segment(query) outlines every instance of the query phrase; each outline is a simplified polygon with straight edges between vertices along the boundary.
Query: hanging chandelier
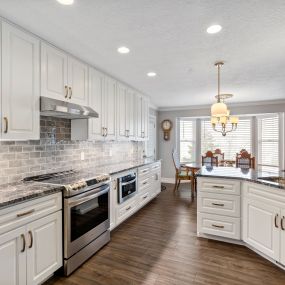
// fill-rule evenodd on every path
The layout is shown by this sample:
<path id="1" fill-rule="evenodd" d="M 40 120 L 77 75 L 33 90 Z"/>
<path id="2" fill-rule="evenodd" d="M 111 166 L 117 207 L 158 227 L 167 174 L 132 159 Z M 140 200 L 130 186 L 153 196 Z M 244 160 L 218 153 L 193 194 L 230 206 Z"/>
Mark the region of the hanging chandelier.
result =
<path id="1" fill-rule="evenodd" d="M 216 132 L 220 132 L 223 136 L 226 136 L 226 134 L 233 131 L 237 129 L 238 119 L 239 121 L 238 117 L 234 116 L 230 116 L 230 111 L 225 103 L 225 100 L 230 98 L 234 96 L 231 94 L 221 94 L 220 91 L 220 69 L 224 64 L 224 62 L 219 62 L 215 63 L 215 65 L 218 69 L 218 93 L 215 97 L 218 101 L 212 105 L 211 108 L 211 123 L 213 128 Z"/>

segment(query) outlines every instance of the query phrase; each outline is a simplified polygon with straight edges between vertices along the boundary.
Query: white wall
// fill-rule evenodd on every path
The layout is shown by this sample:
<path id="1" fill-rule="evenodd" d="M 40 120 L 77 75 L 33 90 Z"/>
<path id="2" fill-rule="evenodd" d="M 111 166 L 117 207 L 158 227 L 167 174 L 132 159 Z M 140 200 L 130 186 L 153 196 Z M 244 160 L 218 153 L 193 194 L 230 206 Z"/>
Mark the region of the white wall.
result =
<path id="1" fill-rule="evenodd" d="M 158 158 L 162 160 L 162 178 L 174 178 L 175 171 L 172 160 L 171 153 L 176 144 L 176 119 L 179 117 L 203 117 L 210 116 L 210 106 L 197 109 L 179 110 L 171 110 L 167 111 L 161 110 L 158 111 Z M 259 114 L 271 113 L 278 112 L 285 112 L 285 100 L 276 102 L 273 101 L 263 102 L 259 105 L 250 103 L 246 105 L 237 104 L 235 105 L 229 105 L 232 114 L 240 115 Z M 160 126 L 161 122 L 165 119 L 170 119 L 173 124 L 173 128 L 171 132 L 169 141 L 163 141 L 163 132 Z M 285 133 L 285 130 L 282 132 Z"/>

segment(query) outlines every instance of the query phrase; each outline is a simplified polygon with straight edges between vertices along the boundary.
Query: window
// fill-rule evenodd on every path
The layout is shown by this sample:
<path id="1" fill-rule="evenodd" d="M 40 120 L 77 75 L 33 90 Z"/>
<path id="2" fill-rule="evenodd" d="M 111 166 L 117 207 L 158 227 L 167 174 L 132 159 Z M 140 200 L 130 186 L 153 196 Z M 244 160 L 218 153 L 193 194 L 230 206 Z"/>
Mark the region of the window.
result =
<path id="1" fill-rule="evenodd" d="M 195 161 L 195 152 L 196 144 L 195 140 L 196 136 L 196 125 L 195 120 L 187 118 L 179 118 L 178 121 L 179 129 L 178 127 L 179 133 L 179 144 L 180 160 L 182 163 L 193 162 Z"/>
<path id="2" fill-rule="evenodd" d="M 249 152 L 253 151 L 252 150 L 251 139 L 251 119 L 247 118 L 240 118 L 238 125 L 236 130 L 232 132 L 226 134 L 226 136 L 222 136 L 222 134 L 217 132 L 213 130 L 210 120 L 201 120 L 201 151 L 203 156 L 208 150 L 213 151 L 218 148 L 225 154 L 225 159 L 235 160 L 237 154 L 241 149 L 245 149 Z"/>
<path id="3" fill-rule="evenodd" d="M 267 171 L 276 171 L 279 166 L 279 136 L 280 138 L 279 129 L 280 131 L 279 124 L 279 114 L 273 114 L 257 118 L 258 124 L 258 163 L 262 170 Z"/>

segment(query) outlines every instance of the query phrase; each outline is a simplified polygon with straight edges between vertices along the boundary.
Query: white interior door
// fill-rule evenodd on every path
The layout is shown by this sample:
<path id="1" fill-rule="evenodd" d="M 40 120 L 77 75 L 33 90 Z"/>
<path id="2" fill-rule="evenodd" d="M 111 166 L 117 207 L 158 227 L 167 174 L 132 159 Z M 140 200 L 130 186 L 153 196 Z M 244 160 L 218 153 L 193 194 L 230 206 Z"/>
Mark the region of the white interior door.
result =
<path id="1" fill-rule="evenodd" d="M 26 247 L 24 241 L 25 226 L 17 229 L 4 234 L 0 236 L 0 283 L 4 285 L 26 285 Z"/>
<path id="2" fill-rule="evenodd" d="M 40 65 L 39 61 L 40 51 L 40 43 L 38 39 L 6 23 L 2 23 L 2 109 L 4 124 L 2 128 L 2 138 L 11 140 L 34 139 L 39 139 L 39 111 L 40 89 Z"/>

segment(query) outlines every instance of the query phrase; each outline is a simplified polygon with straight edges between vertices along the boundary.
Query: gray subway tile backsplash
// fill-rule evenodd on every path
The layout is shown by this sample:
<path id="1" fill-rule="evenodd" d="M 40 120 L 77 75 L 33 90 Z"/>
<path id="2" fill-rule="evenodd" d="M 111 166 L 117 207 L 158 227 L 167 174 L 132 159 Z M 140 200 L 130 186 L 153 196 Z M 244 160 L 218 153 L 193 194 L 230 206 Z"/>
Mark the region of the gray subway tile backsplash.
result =
<path id="1" fill-rule="evenodd" d="M 40 122 L 40 140 L 14 141 L 6 141 L 0 142 L 0 184 L 5 184 L 9 182 L 16 182 L 28 176 L 36 175 L 75 168 L 79 169 L 84 168 L 108 165 L 109 164 L 130 161 L 142 158 L 143 154 L 143 142 L 111 142 L 71 141 L 71 121 L 66 119 L 61 119 L 42 116 Z M 81 161 L 81 152 L 84 152 L 85 159 Z"/>

